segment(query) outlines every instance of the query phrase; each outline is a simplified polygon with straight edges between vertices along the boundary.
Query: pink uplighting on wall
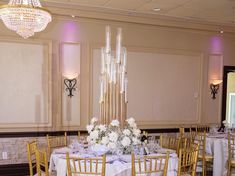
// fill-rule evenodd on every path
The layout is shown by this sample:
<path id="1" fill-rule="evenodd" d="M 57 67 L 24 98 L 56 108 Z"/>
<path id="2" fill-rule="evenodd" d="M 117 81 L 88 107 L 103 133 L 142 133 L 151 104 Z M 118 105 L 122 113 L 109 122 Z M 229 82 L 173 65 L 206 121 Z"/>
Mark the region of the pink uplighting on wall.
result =
<path id="1" fill-rule="evenodd" d="M 69 21 L 69 22 L 64 23 L 64 25 L 63 25 L 61 33 L 62 33 L 61 36 L 62 41 L 67 42 L 73 42 L 78 41 L 77 37 L 79 36 L 79 27 L 77 23 L 73 21 Z"/>
<path id="2" fill-rule="evenodd" d="M 218 36 L 215 36 L 211 38 L 210 43 L 210 53 L 217 54 L 222 54 L 223 52 L 223 41 L 222 37 Z"/>

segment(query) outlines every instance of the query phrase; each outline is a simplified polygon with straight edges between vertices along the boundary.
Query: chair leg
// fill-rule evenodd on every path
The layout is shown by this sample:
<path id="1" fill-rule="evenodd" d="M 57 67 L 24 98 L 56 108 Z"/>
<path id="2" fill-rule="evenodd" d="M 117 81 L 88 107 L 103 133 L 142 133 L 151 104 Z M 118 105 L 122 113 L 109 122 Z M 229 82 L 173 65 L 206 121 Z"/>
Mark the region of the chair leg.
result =
<path id="1" fill-rule="evenodd" d="M 202 176 L 206 176 L 206 162 L 204 161 L 202 161 Z"/>
<path id="2" fill-rule="evenodd" d="M 229 163 L 228 163 L 227 176 L 230 176 L 231 174 L 231 167 Z"/>

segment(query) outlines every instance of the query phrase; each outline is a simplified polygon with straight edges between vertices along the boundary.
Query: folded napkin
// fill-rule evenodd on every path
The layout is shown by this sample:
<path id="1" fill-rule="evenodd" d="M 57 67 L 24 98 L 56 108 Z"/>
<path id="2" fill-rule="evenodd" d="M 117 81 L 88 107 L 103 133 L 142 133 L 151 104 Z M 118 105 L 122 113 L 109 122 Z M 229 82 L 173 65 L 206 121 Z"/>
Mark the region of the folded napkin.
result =
<path id="1" fill-rule="evenodd" d="M 94 144 L 96 145 L 91 146 L 91 150 L 97 155 L 100 156 L 108 152 L 109 150 L 107 146 L 98 144 Z"/>

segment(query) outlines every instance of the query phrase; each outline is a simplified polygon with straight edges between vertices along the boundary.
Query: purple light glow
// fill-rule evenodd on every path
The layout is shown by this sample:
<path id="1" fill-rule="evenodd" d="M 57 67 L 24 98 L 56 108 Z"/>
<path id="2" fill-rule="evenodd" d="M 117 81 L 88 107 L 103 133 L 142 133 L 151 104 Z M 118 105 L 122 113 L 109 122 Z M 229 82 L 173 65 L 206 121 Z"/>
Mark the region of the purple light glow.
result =
<path id="1" fill-rule="evenodd" d="M 61 37 L 62 41 L 67 42 L 74 42 L 78 41 L 77 37 L 79 36 L 79 27 L 76 22 L 70 21 L 65 23 L 64 24 L 62 28 L 62 33 Z"/>
<path id="2" fill-rule="evenodd" d="M 217 54 L 222 54 L 223 50 L 223 43 L 222 38 L 218 36 L 215 36 L 211 38 L 210 41 L 210 53 Z"/>

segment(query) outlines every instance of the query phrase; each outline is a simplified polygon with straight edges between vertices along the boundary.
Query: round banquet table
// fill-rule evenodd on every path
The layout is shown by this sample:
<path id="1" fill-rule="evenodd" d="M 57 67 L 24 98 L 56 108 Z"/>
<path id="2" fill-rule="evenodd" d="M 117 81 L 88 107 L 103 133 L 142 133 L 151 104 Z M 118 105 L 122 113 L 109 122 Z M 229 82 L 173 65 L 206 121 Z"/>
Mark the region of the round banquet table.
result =
<path id="1" fill-rule="evenodd" d="M 107 155 L 106 158 L 106 175 L 109 176 L 131 176 L 131 155 L 118 155 L 120 156 L 114 155 Z M 66 158 L 65 154 L 68 149 L 63 148 L 56 152 L 54 151 L 51 155 L 50 160 L 49 171 L 51 172 L 56 171 L 57 175 L 58 176 L 66 176 L 67 169 L 66 164 Z M 168 171 L 167 175 L 170 176 L 177 176 L 178 158 L 176 153 L 172 153 L 171 155 L 170 153 L 170 158 L 168 164 Z M 70 154 L 70 156 L 77 157 L 93 157 L 89 154 L 85 154 L 81 152 L 76 152 L 72 154 Z M 157 176 L 161 174 L 159 174 L 151 174 L 151 176 Z M 153 154 L 150 155 L 161 155 L 157 153 Z"/>

